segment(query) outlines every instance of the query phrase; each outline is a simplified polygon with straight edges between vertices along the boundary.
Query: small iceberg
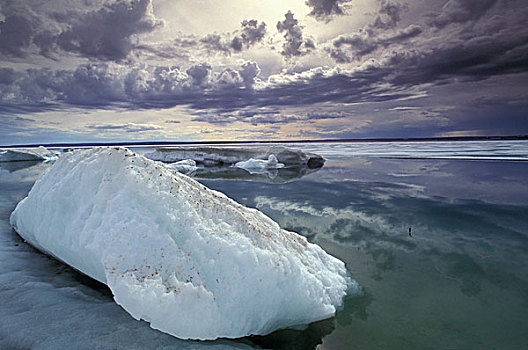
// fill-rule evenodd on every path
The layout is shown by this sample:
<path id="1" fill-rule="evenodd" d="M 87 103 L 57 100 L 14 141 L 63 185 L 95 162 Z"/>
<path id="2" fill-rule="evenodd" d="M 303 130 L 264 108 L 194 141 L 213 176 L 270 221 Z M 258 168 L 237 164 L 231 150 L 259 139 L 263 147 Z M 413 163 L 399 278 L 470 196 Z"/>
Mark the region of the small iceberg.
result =
<path id="1" fill-rule="evenodd" d="M 28 161 L 53 161 L 59 158 L 59 153 L 54 151 L 49 150 L 43 146 L 37 148 L 19 149 L 0 149 L 0 162 Z"/>
<path id="2" fill-rule="evenodd" d="M 184 160 L 167 164 L 164 165 L 169 169 L 174 170 L 181 173 L 188 175 L 195 173 L 198 168 L 195 161 L 191 159 L 188 159 Z"/>
<path id="3" fill-rule="evenodd" d="M 284 167 L 284 163 L 279 163 L 275 155 L 271 154 L 268 158 L 268 160 L 256 159 L 252 158 L 246 161 L 242 161 L 238 162 L 233 166 L 243 169 L 247 171 L 251 174 L 262 174 L 267 172 L 271 169 L 279 169 Z"/>
<path id="4" fill-rule="evenodd" d="M 280 146 L 259 147 L 209 146 L 177 146 L 179 147 L 162 148 L 158 148 L 153 152 L 145 154 L 145 157 L 154 160 L 170 163 L 186 159 L 192 159 L 201 164 L 208 166 L 231 165 L 251 159 L 268 160 L 270 155 L 274 155 L 279 162 L 287 166 L 305 166 L 311 169 L 322 167 L 325 161 L 322 156 L 296 149 L 292 149 Z"/>
<path id="5" fill-rule="evenodd" d="M 109 286 L 116 302 L 136 319 L 146 320 L 154 328 L 183 339 L 215 339 L 220 337 L 237 338 L 253 334 L 264 335 L 278 329 L 306 324 L 333 316 L 347 293 L 359 292 L 359 287 L 348 275 L 344 263 L 298 234 L 281 229 L 278 224 L 258 210 L 242 206 L 221 193 L 209 189 L 191 178 L 166 168 L 163 164 L 153 161 L 120 147 L 100 147 L 65 154 L 36 181 L 28 196 L 19 203 L 10 218 L 11 226 L 31 245 Z"/>

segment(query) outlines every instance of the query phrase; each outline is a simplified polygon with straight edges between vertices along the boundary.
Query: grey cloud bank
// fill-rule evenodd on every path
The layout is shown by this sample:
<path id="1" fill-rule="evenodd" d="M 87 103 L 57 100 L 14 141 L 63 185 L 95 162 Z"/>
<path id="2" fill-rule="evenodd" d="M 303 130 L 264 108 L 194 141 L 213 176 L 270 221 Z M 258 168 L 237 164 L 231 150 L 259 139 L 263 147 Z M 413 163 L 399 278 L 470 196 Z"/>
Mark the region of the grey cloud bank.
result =
<path id="1" fill-rule="evenodd" d="M 527 102 L 528 93 L 524 79 L 528 71 L 528 27 L 524 24 L 528 14 L 528 6 L 521 1 L 489 0 L 449 0 L 415 16 L 418 7 L 416 2 L 372 1 L 374 11 L 361 13 L 351 1 L 306 1 L 306 13 L 288 11 L 271 26 L 259 19 L 259 13 L 241 21 L 229 32 L 212 32 L 204 36 L 170 30 L 171 23 L 158 17 L 153 9 L 153 0 L 74 2 L 67 9 L 57 0 L 46 3 L 7 1 L 0 6 L 0 115 L 13 121 L 12 130 L 22 125 L 39 124 L 38 112 L 73 108 L 89 110 L 142 109 L 153 113 L 176 106 L 188 109 L 190 117 L 169 123 L 137 123 L 151 126 L 150 132 L 171 125 L 185 126 L 189 121 L 223 125 L 240 122 L 256 125 L 299 125 L 309 119 L 312 129 L 302 131 L 323 137 L 330 135 L 349 137 L 435 135 L 445 132 L 467 132 L 474 130 L 487 134 L 506 133 L 528 134 Z M 425 123 L 423 129 L 407 128 L 395 116 L 430 118 L 427 111 L 444 107 L 440 101 L 449 101 L 450 109 L 441 113 L 442 123 Z M 91 130 L 121 130 L 127 133 L 142 132 L 131 123 L 103 121 L 84 125 Z M 342 25 L 345 18 L 365 18 L 364 24 L 351 31 Z M 313 23 L 323 23 L 335 35 L 320 35 Z M 307 118 L 306 108 L 324 111 Z M 30 114 L 34 122 L 12 119 Z M 473 113 L 484 108 L 480 121 Z M 495 100 L 494 104 L 482 105 L 481 100 Z M 261 114 L 262 109 L 274 110 L 273 114 Z M 347 123 L 363 126 L 356 128 L 343 127 Z M 491 122 L 499 113 L 501 122 Z M 468 99 L 468 88 L 472 88 L 473 96 Z M 353 130 L 344 136 L 342 130 Z"/>

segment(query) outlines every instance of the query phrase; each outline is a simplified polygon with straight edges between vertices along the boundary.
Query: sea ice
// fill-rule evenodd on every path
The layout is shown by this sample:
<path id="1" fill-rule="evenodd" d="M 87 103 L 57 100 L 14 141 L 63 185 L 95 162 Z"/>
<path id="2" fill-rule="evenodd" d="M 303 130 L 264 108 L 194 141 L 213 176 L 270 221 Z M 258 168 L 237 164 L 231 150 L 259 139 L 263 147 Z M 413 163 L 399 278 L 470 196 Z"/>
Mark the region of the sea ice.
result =
<path id="1" fill-rule="evenodd" d="M 277 169 L 285 167 L 283 163 L 279 163 L 275 155 L 271 154 L 268 158 L 268 160 L 256 159 L 250 158 L 250 160 L 237 162 L 234 166 L 245 170 L 252 174 L 261 174 L 266 172 L 271 169 Z"/>
<path id="2" fill-rule="evenodd" d="M 257 210 L 242 206 L 221 193 L 209 189 L 194 180 L 123 148 L 99 148 L 65 153 L 53 166 L 36 181 L 28 196 L 18 204 L 10 219 L 12 226 L 30 244 L 109 286 L 116 302 L 135 318 L 150 321 L 151 327 L 184 339 L 214 339 L 220 337 L 236 338 L 252 334 L 267 334 L 276 329 L 308 323 L 333 316 L 347 291 L 359 288 L 348 276 L 344 264 L 298 234 L 282 230 L 277 223 Z"/>
<path id="3" fill-rule="evenodd" d="M 34 161 L 32 160 L 49 161 L 56 160 L 60 154 L 58 152 L 52 151 L 42 146 L 41 146 L 37 148 L 17 149 L 0 149 L 0 162 L 25 161 Z"/>
<path id="4" fill-rule="evenodd" d="M 324 163 L 324 158 L 319 155 L 298 150 L 279 146 L 259 147 L 244 147 L 224 146 L 220 147 L 206 146 L 180 146 L 168 148 L 158 148 L 153 152 L 145 154 L 146 158 L 166 162 L 174 162 L 186 159 L 192 159 L 207 166 L 214 165 L 236 164 L 238 162 L 245 161 L 251 158 L 256 159 L 267 160 L 270 155 L 274 154 L 279 162 L 286 165 L 302 165 L 311 168 L 320 168 Z"/>

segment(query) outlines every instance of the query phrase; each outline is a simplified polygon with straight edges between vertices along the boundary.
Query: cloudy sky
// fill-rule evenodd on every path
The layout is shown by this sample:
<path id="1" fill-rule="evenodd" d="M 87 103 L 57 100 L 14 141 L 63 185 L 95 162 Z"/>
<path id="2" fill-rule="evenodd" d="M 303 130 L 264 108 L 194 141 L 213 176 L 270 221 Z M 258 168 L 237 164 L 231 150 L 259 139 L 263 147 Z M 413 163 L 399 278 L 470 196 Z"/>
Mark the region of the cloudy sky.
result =
<path id="1" fill-rule="evenodd" d="M 508 135 L 528 134 L 528 3 L 523 0 L 100 0 L 0 0 L 0 144 L 143 140 L 195 141 L 208 140 L 247 140 Z"/>

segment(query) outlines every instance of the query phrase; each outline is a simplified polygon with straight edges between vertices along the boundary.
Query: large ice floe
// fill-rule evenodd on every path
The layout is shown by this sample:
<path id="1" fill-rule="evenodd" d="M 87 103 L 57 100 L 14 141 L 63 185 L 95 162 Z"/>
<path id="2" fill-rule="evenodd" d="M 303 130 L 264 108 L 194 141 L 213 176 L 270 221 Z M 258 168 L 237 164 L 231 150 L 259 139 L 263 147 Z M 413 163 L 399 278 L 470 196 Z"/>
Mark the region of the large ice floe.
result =
<path id="1" fill-rule="evenodd" d="M 43 146 L 41 146 L 37 148 L 15 149 L 0 149 L 0 162 L 26 161 L 52 161 L 57 159 L 60 153 L 53 151 L 49 150 Z"/>
<path id="2" fill-rule="evenodd" d="M 298 234 L 281 229 L 277 223 L 257 210 L 242 206 L 221 193 L 209 189 L 194 180 L 123 148 L 101 148 L 66 153 L 37 180 L 27 197 L 19 203 L 11 216 L 11 225 L 31 245 L 105 284 L 111 289 L 116 302 L 135 318 L 150 321 L 151 327 L 184 339 L 214 339 L 220 337 L 236 338 L 252 334 L 267 334 L 276 329 L 305 324 L 332 316 L 340 305 L 345 294 L 358 288 L 356 283 L 348 277 L 344 264 Z"/>
<path id="3" fill-rule="evenodd" d="M 278 162 L 287 166 L 294 165 L 302 165 L 311 168 L 318 168 L 323 166 L 325 159 L 319 155 L 302 151 L 297 149 L 292 149 L 280 146 L 256 147 L 215 146 L 214 146 L 179 146 L 167 148 L 158 148 L 153 152 L 145 154 L 147 158 L 164 162 L 174 162 L 186 159 L 192 159 L 201 164 L 208 166 L 231 164 L 252 159 L 268 160 L 269 156 L 273 155 L 277 158 Z"/>

